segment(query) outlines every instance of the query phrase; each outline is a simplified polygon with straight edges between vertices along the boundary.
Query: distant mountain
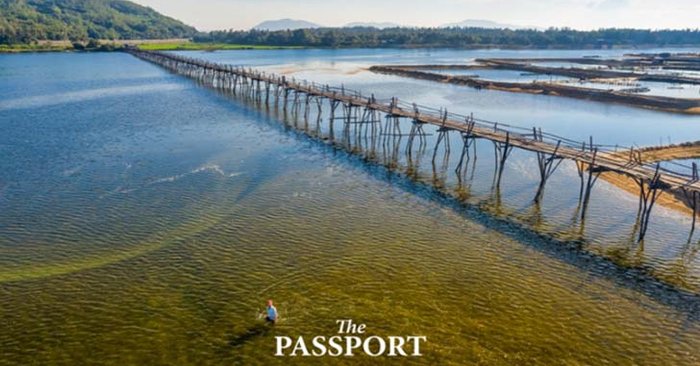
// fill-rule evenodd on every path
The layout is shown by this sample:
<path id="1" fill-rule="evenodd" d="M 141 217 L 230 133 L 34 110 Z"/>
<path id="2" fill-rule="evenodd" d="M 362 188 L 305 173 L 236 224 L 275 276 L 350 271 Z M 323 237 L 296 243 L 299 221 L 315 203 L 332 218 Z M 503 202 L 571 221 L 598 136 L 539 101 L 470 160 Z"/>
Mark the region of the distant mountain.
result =
<path id="1" fill-rule="evenodd" d="M 253 29 L 258 30 L 267 30 L 271 31 L 288 30 L 302 29 L 315 28 L 320 28 L 321 26 L 315 23 L 309 22 L 304 20 L 286 19 L 281 19 L 279 20 L 273 20 L 265 21 L 253 27 Z"/>
<path id="2" fill-rule="evenodd" d="M 273 20 L 265 21 L 253 27 L 254 30 L 266 30 L 273 31 L 286 30 L 305 29 L 323 28 L 327 27 L 319 24 L 303 20 L 289 19 L 281 19 L 279 20 Z M 400 27 L 399 24 L 388 22 L 352 22 L 342 26 L 342 28 L 363 27 L 370 27 L 379 29 Z"/>
<path id="3" fill-rule="evenodd" d="M 456 23 L 450 23 L 439 26 L 442 28 L 458 27 L 461 28 L 477 28 L 500 29 L 534 29 L 535 27 L 526 26 L 522 26 L 510 24 L 500 23 L 488 20 L 469 19 Z"/>
<path id="4" fill-rule="evenodd" d="M 89 38 L 102 39 L 148 39 L 187 38 L 197 33 L 196 29 L 174 19 L 165 16 L 150 8 L 139 5 L 129 1 L 117 0 L 0 0 L 0 44 L 21 43 L 28 43 L 34 40 L 84 40 Z"/>
<path id="5" fill-rule="evenodd" d="M 274 20 L 265 21 L 251 28 L 255 30 L 264 30 L 275 31 L 286 30 L 305 29 L 326 28 L 326 26 L 304 20 L 286 19 Z M 440 28 L 448 28 L 452 27 L 467 28 L 509 29 L 535 29 L 535 27 L 512 25 L 514 24 L 505 24 L 487 20 L 469 19 L 461 22 L 441 25 Z M 343 28 L 362 27 L 379 29 L 403 27 L 396 23 L 388 22 L 352 22 L 340 27 Z"/>
<path id="6" fill-rule="evenodd" d="M 353 22 L 345 25 L 344 27 L 348 28 L 355 27 L 371 27 L 379 29 L 392 28 L 401 27 L 401 25 L 395 23 L 387 22 Z"/>

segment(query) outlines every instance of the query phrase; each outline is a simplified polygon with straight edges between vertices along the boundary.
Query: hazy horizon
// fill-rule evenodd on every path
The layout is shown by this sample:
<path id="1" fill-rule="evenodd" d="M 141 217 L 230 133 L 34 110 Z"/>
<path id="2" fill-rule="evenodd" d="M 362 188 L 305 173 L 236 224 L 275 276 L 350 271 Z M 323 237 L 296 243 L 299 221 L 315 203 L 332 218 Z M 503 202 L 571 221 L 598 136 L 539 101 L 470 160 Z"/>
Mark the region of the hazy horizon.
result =
<path id="1" fill-rule="evenodd" d="M 132 0 L 137 3 L 144 5 L 205 31 L 227 29 L 248 29 L 263 21 L 289 18 L 308 21 L 326 26 L 341 26 L 353 22 L 389 22 L 407 26 L 433 27 L 470 19 L 485 20 L 521 26 L 532 26 L 540 28 L 555 27 L 567 27 L 585 30 L 615 27 L 651 29 L 683 29 L 700 27 L 696 14 L 700 11 L 700 2 L 693 0 L 668 0 L 661 5 L 655 0 L 542 0 L 538 1 L 496 0 L 387 0 L 383 1 L 357 0 L 348 5 L 346 1 L 332 0 Z"/>

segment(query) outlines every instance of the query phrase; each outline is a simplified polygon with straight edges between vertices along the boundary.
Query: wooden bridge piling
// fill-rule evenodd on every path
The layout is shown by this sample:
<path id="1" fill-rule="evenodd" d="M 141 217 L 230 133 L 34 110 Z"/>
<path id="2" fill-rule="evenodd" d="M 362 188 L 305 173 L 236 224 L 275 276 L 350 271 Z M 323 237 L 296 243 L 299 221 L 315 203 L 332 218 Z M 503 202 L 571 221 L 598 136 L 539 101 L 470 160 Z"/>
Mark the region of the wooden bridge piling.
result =
<path id="1" fill-rule="evenodd" d="M 588 207 L 590 200 L 592 189 L 601 174 L 602 170 L 597 167 L 596 162 L 598 153 L 598 149 L 594 147 L 593 152 L 593 157 L 591 162 L 587 168 L 588 175 L 584 186 L 583 187 L 583 194 L 581 216 L 581 220 L 585 220 L 586 215 Z"/>
<path id="2" fill-rule="evenodd" d="M 338 88 L 306 82 L 244 68 L 218 64 L 165 53 L 130 50 L 133 55 L 162 66 L 171 71 L 194 79 L 201 83 L 245 98 L 261 106 L 281 108 L 286 116 L 290 106 L 295 122 L 302 116 L 305 130 L 309 132 L 309 121 L 314 101 L 317 105 L 315 135 L 320 137 L 324 100 L 329 104 L 328 119 L 328 140 L 335 141 L 334 125 L 338 119 L 337 108 L 342 105 L 343 141 L 352 152 L 368 149 L 373 152 L 375 144 L 381 144 L 387 167 L 394 168 L 398 160 L 398 152 L 402 143 L 401 118 L 411 122 L 406 149 L 407 159 L 411 160 L 416 136 L 419 140 L 419 150 L 424 149 L 428 138 L 422 126 L 429 125 L 436 127 L 437 136 L 433 152 L 433 169 L 435 174 L 438 149 L 444 149 L 443 170 L 446 170 L 450 153 L 450 131 L 459 132 L 463 143 L 459 161 L 455 169 L 461 184 L 461 173 L 468 171 L 464 166 L 471 158 L 469 149 L 474 148 L 473 162 L 476 162 L 476 139 L 480 138 L 493 141 L 495 158 L 494 186 L 499 190 L 507 158 L 515 147 L 536 153 L 540 179 L 534 201 L 538 205 L 543 197 L 546 184 L 563 160 L 575 161 L 580 180 L 579 199 L 582 225 L 587 212 L 593 187 L 602 172 L 612 172 L 625 175 L 637 181 L 640 186 L 640 241 L 646 233 L 652 208 L 662 191 L 684 192 L 687 205 L 693 210 L 691 233 L 695 228 L 700 187 L 698 180 L 697 165 L 693 164 L 692 176 L 643 163 L 639 151 L 630 147 L 628 157 L 601 145 L 594 145 L 592 140 L 581 143 L 533 129 L 532 134 L 521 128 L 475 119 L 473 115 L 461 116 L 413 104 L 408 106 L 393 96 L 387 105 L 377 100 L 374 95 L 367 97 L 358 92 L 348 90 L 342 85 Z M 386 119 L 383 125 L 380 120 L 382 113 Z"/>
<path id="3" fill-rule="evenodd" d="M 423 129 L 423 125 L 424 123 L 419 120 L 415 119 L 411 119 L 411 129 L 409 133 L 409 136 L 406 148 L 407 153 L 412 156 L 414 141 L 416 136 L 418 136 L 419 142 L 419 151 L 421 151 L 425 148 L 426 140 L 425 133 Z"/>
<path id="4" fill-rule="evenodd" d="M 660 181 L 660 173 L 659 175 L 660 164 L 657 164 L 656 172 L 653 178 L 647 182 L 643 179 L 638 179 L 637 182 L 640 188 L 640 198 L 639 207 L 640 211 L 639 220 L 639 234 L 638 241 L 643 241 L 646 234 L 652 208 L 663 191 L 662 189 L 664 183 Z"/>
<path id="5" fill-rule="evenodd" d="M 463 143 L 463 147 L 461 152 L 459 161 L 455 169 L 455 173 L 461 178 L 461 173 L 463 169 L 463 165 L 465 162 L 465 157 L 467 163 L 471 157 L 469 152 L 469 148 L 473 145 L 474 159 L 476 162 L 476 141 L 477 137 L 473 134 L 473 130 L 475 125 L 473 115 L 465 119 L 466 125 L 466 131 L 460 131 L 460 135 Z"/>
<path id="6" fill-rule="evenodd" d="M 446 109 L 443 113 L 442 121 L 442 125 L 438 127 L 437 132 L 438 132 L 437 139 L 433 152 L 432 161 L 435 165 L 438 150 L 442 142 L 444 141 L 444 145 L 443 162 L 450 153 L 450 144 L 449 135 L 450 129 L 446 127 L 446 124 L 448 113 Z"/>
<path id="7" fill-rule="evenodd" d="M 540 176 L 540 181 L 534 200 L 535 203 L 540 203 L 543 195 L 546 183 L 559 166 L 564 159 L 557 155 L 557 152 L 561 144 L 560 140 L 552 154 L 548 154 L 541 152 L 537 152 L 538 165 Z"/>
<path id="8" fill-rule="evenodd" d="M 513 147 L 511 143 L 510 137 L 510 133 L 508 130 L 506 133 L 505 141 L 501 141 L 493 140 L 495 155 L 495 165 L 496 173 L 494 176 L 495 187 L 500 188 L 501 181 L 506 161 L 512 151 Z"/>

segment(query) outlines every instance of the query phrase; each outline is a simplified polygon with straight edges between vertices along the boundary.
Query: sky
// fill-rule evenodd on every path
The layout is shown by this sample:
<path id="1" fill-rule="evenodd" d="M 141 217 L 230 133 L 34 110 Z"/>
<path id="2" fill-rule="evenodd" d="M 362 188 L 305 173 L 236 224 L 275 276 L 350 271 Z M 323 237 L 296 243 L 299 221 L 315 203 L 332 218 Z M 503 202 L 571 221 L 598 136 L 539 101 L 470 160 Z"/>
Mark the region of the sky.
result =
<path id="1" fill-rule="evenodd" d="M 199 30 L 248 29 L 263 21 L 287 18 L 306 20 L 326 26 L 340 26 L 352 22 L 390 22 L 408 26 L 437 26 L 469 19 L 480 19 L 515 25 L 542 27 L 568 27 L 578 29 L 594 29 L 606 27 L 626 27 L 650 29 L 671 28 L 700 28 L 700 0 L 131 0 L 194 26 Z"/>

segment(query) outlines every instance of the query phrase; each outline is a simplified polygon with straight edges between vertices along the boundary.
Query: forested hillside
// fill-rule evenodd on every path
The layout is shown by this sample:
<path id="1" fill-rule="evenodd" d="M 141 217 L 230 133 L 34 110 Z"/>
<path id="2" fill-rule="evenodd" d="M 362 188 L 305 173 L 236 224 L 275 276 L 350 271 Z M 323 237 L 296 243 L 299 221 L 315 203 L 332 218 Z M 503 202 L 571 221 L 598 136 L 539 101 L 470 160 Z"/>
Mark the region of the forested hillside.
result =
<path id="1" fill-rule="evenodd" d="M 563 28 L 546 30 L 522 29 L 450 28 L 394 28 L 380 29 L 364 27 L 355 28 L 327 28 L 272 31 L 259 30 L 241 31 L 218 31 L 198 35 L 195 39 L 201 42 L 218 42 L 240 44 L 280 46 L 333 47 L 445 47 L 468 48 L 491 47 L 522 48 L 593 48 L 619 46 L 675 46 L 700 45 L 700 31 L 694 30 L 605 29 L 590 31 L 582 31 Z"/>
<path id="2" fill-rule="evenodd" d="M 564 28 L 543 30 L 531 29 L 498 29 L 453 27 L 447 28 L 403 28 L 397 27 L 381 29 L 366 27 L 325 28 L 269 31 L 256 29 L 245 31 L 224 30 L 207 33 L 199 33 L 193 28 L 177 20 L 165 16 L 152 9 L 125 0 L 0 0 L 0 45 L 26 45 L 38 40 L 59 40 L 82 41 L 90 39 L 159 39 L 192 38 L 201 43 L 261 46 L 340 47 L 416 47 L 479 48 L 495 47 L 514 48 L 590 48 L 652 46 L 700 46 L 700 32 L 696 29 L 672 30 L 606 29 L 583 31 Z"/>
<path id="3" fill-rule="evenodd" d="M 90 38 L 99 39 L 150 39 L 190 37 L 196 33 L 195 29 L 177 20 L 164 16 L 152 9 L 128 1 L 118 0 L 0 0 L 0 44 L 23 44 L 38 40 L 85 40 Z"/>

